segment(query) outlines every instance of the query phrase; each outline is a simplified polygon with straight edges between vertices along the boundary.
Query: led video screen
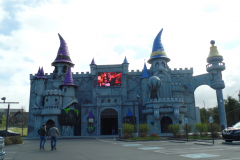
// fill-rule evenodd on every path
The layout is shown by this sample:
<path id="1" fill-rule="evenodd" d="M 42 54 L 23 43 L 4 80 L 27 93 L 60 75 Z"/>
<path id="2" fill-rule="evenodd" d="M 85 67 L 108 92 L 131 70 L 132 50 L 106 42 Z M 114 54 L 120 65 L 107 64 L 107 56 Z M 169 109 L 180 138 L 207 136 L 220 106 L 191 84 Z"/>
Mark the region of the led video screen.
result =
<path id="1" fill-rule="evenodd" d="M 103 87 L 114 86 L 121 86 L 121 72 L 99 72 L 98 75 L 98 86 L 100 87 L 105 86 Z"/>

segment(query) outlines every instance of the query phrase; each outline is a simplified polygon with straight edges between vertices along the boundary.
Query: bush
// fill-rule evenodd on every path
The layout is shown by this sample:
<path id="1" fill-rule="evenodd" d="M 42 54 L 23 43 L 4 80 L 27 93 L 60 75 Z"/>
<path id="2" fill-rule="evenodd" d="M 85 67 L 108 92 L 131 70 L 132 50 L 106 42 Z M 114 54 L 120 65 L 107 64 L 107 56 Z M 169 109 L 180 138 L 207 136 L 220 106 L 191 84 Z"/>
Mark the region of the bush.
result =
<path id="1" fill-rule="evenodd" d="M 143 137 L 147 137 L 147 134 L 145 133 L 140 133 L 140 136 Z"/>
<path id="2" fill-rule="evenodd" d="M 12 142 L 9 138 L 5 137 L 4 140 L 5 145 L 11 145 L 12 143 Z"/>
<path id="3" fill-rule="evenodd" d="M 216 123 L 213 123 L 212 125 L 213 131 L 217 131 L 220 132 L 220 125 Z M 207 123 L 207 132 L 212 132 L 211 126 L 210 122 L 208 125 Z"/>
<path id="4" fill-rule="evenodd" d="M 213 137 L 215 138 L 219 138 L 220 136 L 218 132 L 219 131 L 213 131 Z"/>
<path id="5" fill-rule="evenodd" d="M 191 132 L 193 129 L 193 125 L 187 125 L 187 129 L 185 124 L 184 126 L 183 124 L 182 128 L 184 132 L 184 134 L 185 134 L 187 130 L 187 133 Z"/>
<path id="6" fill-rule="evenodd" d="M 141 123 L 143 124 L 139 124 L 138 129 L 139 127 L 139 132 L 142 133 L 146 133 L 150 131 L 150 125 L 146 123 Z"/>
<path id="7" fill-rule="evenodd" d="M 120 138 L 124 139 L 128 139 L 132 137 L 130 134 L 126 133 Z"/>
<path id="8" fill-rule="evenodd" d="M 206 124 L 202 123 L 197 123 L 194 125 L 194 129 L 195 131 L 200 133 L 200 136 L 202 136 L 202 133 L 207 131 L 207 127 Z"/>
<path id="9" fill-rule="evenodd" d="M 122 131 L 123 133 L 127 133 L 131 135 L 132 135 L 132 134 L 134 131 L 134 125 L 126 123 L 124 123 L 122 127 Z"/>
<path id="10" fill-rule="evenodd" d="M 23 144 L 23 141 L 21 137 L 19 136 L 10 136 L 9 138 L 12 142 L 12 144 Z"/>
<path id="11" fill-rule="evenodd" d="M 151 137 L 158 137 L 160 136 L 156 133 L 152 133 L 148 136 Z"/>
<path id="12" fill-rule="evenodd" d="M 174 136 L 175 137 L 179 132 L 180 134 L 180 131 L 181 129 L 179 124 L 170 124 L 168 127 L 169 132 L 173 134 Z"/>

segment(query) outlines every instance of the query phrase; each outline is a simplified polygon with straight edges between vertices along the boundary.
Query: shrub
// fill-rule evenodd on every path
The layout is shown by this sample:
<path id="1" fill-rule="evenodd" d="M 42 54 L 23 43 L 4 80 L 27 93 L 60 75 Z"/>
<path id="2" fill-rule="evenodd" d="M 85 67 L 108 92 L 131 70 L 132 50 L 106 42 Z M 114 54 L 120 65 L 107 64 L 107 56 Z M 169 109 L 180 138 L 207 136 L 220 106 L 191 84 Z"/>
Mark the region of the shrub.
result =
<path id="1" fill-rule="evenodd" d="M 216 123 L 213 123 L 212 125 L 213 131 L 217 131 L 220 132 L 220 125 Z M 211 126 L 210 122 L 208 125 L 207 123 L 207 132 L 212 132 Z"/>
<path id="2" fill-rule="evenodd" d="M 158 137 L 160 136 L 156 133 L 152 133 L 148 136 L 151 137 Z"/>
<path id="3" fill-rule="evenodd" d="M 180 131 L 181 129 L 179 124 L 170 124 L 168 127 L 169 132 L 173 134 L 174 136 L 175 137 L 179 132 L 180 134 Z"/>
<path id="4" fill-rule="evenodd" d="M 185 134 L 187 130 L 187 133 L 191 132 L 193 129 L 193 125 L 187 125 L 187 129 L 185 124 L 184 126 L 183 124 L 182 128 L 184 132 L 184 134 Z"/>
<path id="5" fill-rule="evenodd" d="M 146 133 L 150 131 L 150 125 L 146 123 L 141 123 L 143 124 L 139 124 L 138 129 L 139 127 L 139 132 L 142 133 Z"/>
<path id="6" fill-rule="evenodd" d="M 200 136 L 202 136 L 202 133 L 207 131 L 207 127 L 206 124 L 202 123 L 197 123 L 194 125 L 194 129 L 195 131 L 200 133 Z"/>
<path id="7" fill-rule="evenodd" d="M 120 138 L 124 139 L 128 139 L 132 137 L 130 134 L 126 133 Z"/>
<path id="8" fill-rule="evenodd" d="M 4 140 L 5 145 L 11 145 L 12 143 L 12 142 L 9 138 L 5 137 Z"/>
<path id="9" fill-rule="evenodd" d="M 9 138 L 12 142 L 12 144 L 22 144 L 23 142 L 22 138 L 19 136 L 10 136 Z"/>
<path id="10" fill-rule="evenodd" d="M 134 125 L 126 123 L 124 123 L 122 127 L 122 131 L 123 133 L 127 133 L 131 135 L 134 131 Z"/>
<path id="11" fill-rule="evenodd" d="M 145 133 L 140 133 L 140 136 L 143 137 L 147 137 L 147 134 Z"/>
<path id="12" fill-rule="evenodd" d="M 219 131 L 214 130 L 216 131 L 213 131 L 213 137 L 215 138 L 219 138 L 220 136 L 218 132 Z"/>

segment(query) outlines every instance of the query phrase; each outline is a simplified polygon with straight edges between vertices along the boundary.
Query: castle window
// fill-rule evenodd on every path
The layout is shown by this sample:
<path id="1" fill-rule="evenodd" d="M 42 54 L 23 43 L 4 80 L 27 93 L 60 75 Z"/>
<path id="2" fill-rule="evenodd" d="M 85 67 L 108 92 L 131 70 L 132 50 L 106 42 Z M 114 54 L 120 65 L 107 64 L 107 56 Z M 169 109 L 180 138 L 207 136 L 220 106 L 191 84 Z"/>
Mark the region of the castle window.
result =
<path id="1" fill-rule="evenodd" d="M 55 102 L 59 101 L 58 100 L 57 96 L 55 99 Z"/>
<path id="2" fill-rule="evenodd" d="M 108 99 L 108 103 L 112 102 L 110 101 L 112 100 Z"/>
<path id="3" fill-rule="evenodd" d="M 64 66 L 62 71 L 64 72 L 62 73 L 67 73 L 67 66 L 66 65 Z"/>
<path id="4" fill-rule="evenodd" d="M 58 69 L 55 65 L 54 73 L 58 73 Z"/>
<path id="5" fill-rule="evenodd" d="M 114 99 L 114 102 L 117 103 L 117 99 Z"/>
<path id="6" fill-rule="evenodd" d="M 64 92 L 68 91 L 66 90 L 68 89 L 64 88 Z"/>
<path id="7" fill-rule="evenodd" d="M 101 103 L 104 103 L 104 99 L 101 99 Z"/>
<path id="8" fill-rule="evenodd" d="M 46 102 L 48 102 L 48 98 L 46 98 Z"/>
<path id="9" fill-rule="evenodd" d="M 93 122 L 94 118 L 88 118 L 88 127 L 93 127 Z"/>

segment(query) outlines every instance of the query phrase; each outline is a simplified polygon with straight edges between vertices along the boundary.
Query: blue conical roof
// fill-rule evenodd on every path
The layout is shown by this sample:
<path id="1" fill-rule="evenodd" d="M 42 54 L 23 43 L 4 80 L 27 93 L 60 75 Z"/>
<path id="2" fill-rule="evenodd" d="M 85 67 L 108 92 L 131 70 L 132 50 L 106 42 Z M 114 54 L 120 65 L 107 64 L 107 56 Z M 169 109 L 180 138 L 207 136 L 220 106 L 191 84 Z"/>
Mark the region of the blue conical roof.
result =
<path id="1" fill-rule="evenodd" d="M 128 63 L 127 58 L 126 60 L 126 55 L 123 63 Z"/>
<path id="2" fill-rule="evenodd" d="M 152 63 L 153 59 L 159 58 L 163 58 L 167 60 L 167 61 L 171 61 L 170 60 L 167 56 L 163 47 L 163 45 L 161 41 L 161 37 L 163 30 L 162 28 L 156 37 L 153 44 L 152 52 L 150 56 L 150 60 L 149 58 L 148 63 Z"/>
<path id="3" fill-rule="evenodd" d="M 127 114 L 126 117 L 128 117 L 133 116 L 133 115 L 130 109 L 129 109 Z"/>
<path id="4" fill-rule="evenodd" d="M 149 74 L 148 70 L 146 66 L 146 63 L 144 63 L 144 67 L 142 73 L 142 77 L 140 78 L 149 78 L 150 77 Z"/>

